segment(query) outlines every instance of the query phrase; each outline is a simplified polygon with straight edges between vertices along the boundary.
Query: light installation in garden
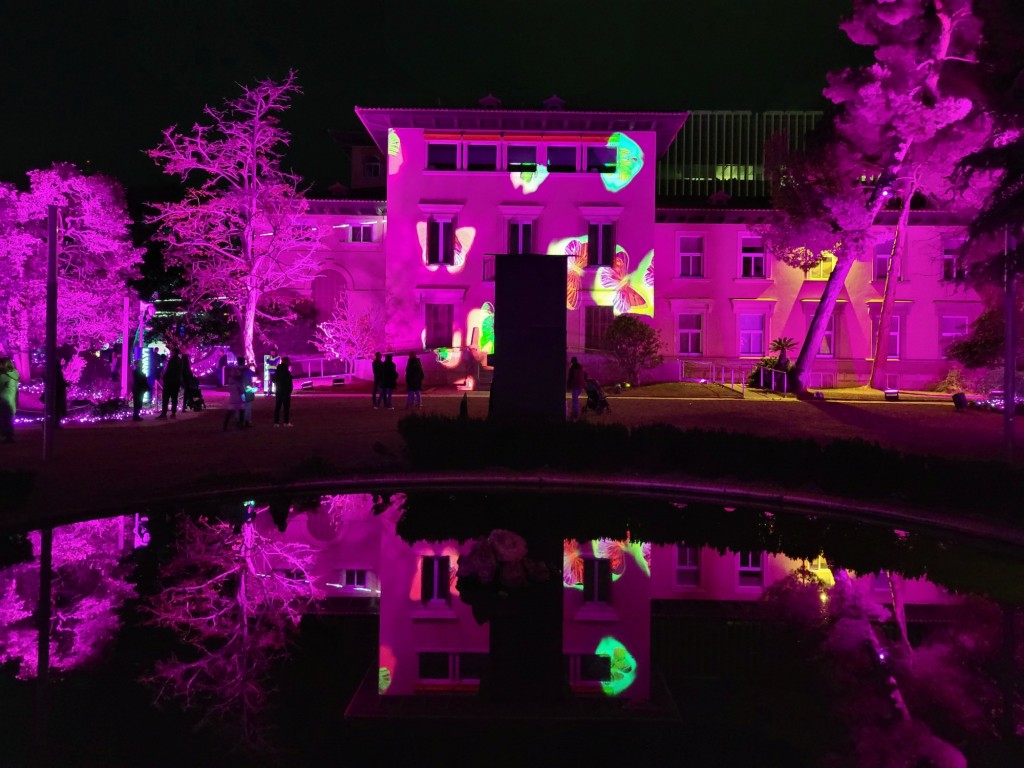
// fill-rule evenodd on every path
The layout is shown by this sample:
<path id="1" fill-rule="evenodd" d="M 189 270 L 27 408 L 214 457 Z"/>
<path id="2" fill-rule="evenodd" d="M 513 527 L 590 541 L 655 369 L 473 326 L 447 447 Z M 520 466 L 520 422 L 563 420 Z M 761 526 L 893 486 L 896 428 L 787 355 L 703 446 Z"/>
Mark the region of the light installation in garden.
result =
<path id="1" fill-rule="evenodd" d="M 609 696 L 618 696 L 632 685 L 636 678 L 636 661 L 625 646 L 613 637 L 608 636 L 602 639 L 595 650 L 595 655 L 608 657 L 610 661 L 610 676 L 608 681 L 602 681 L 601 686 L 604 693 Z"/>
<path id="2" fill-rule="evenodd" d="M 654 317 L 654 297 L 653 248 L 641 259 L 635 270 L 630 271 L 630 258 L 628 252 L 618 244 L 611 265 L 599 266 L 591 275 L 587 268 L 591 266 L 586 234 L 552 242 L 547 249 L 548 255 L 567 256 L 566 308 L 573 311 L 579 308 L 581 294 L 588 293 L 597 306 L 612 306 L 615 316 L 628 313 Z"/>

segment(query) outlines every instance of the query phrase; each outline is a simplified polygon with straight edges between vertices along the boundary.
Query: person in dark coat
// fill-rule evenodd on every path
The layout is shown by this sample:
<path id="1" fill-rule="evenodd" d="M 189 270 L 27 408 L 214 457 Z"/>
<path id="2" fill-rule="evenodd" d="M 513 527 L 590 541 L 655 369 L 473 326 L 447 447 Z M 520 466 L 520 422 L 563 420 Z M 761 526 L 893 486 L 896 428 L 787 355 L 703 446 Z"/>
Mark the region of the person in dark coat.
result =
<path id="1" fill-rule="evenodd" d="M 421 407 L 421 393 L 424 374 L 421 362 L 414 352 L 409 355 L 405 374 L 407 390 L 407 408 L 412 407 Z"/>
<path id="2" fill-rule="evenodd" d="M 392 358 L 392 354 L 386 354 L 382 363 L 381 380 L 382 399 L 384 407 L 389 410 L 393 410 L 392 399 L 393 394 L 398 382 L 398 376 L 397 367 Z"/>
<path id="3" fill-rule="evenodd" d="M 290 369 L 290 361 L 288 357 L 284 357 L 277 366 L 273 377 L 275 404 L 273 425 L 276 427 L 280 426 L 280 421 L 283 410 L 283 422 L 285 427 L 292 427 L 290 420 L 290 402 L 293 389 L 293 379 Z"/>
<path id="4" fill-rule="evenodd" d="M 179 350 L 174 350 L 171 357 L 166 364 L 162 381 L 163 385 L 162 406 L 158 419 L 166 419 L 169 402 L 171 405 L 171 419 L 176 418 L 179 391 L 182 383 L 182 375 L 183 367 Z"/>
<path id="5" fill-rule="evenodd" d="M 582 366 L 578 361 L 576 357 L 572 357 L 567 376 L 567 389 L 571 390 L 572 398 L 572 406 L 571 417 L 574 421 L 580 417 L 580 396 L 586 385 L 586 375 Z"/>
<path id="6" fill-rule="evenodd" d="M 381 353 L 377 352 L 371 365 L 373 377 L 372 404 L 374 409 L 378 409 L 381 403 L 382 377 L 383 365 Z"/>
<path id="7" fill-rule="evenodd" d="M 233 366 L 225 368 L 225 377 L 228 396 L 223 426 L 223 430 L 227 431 L 228 427 L 233 419 L 237 418 L 237 425 L 240 430 L 245 427 L 244 414 L 243 385 L 241 371 L 238 367 Z"/>
<path id="8" fill-rule="evenodd" d="M 143 363 L 142 359 L 137 359 L 133 368 L 132 389 L 133 421 L 139 421 L 143 420 L 140 414 L 145 396 L 146 392 L 151 389 L 148 379 L 143 369 Z"/>

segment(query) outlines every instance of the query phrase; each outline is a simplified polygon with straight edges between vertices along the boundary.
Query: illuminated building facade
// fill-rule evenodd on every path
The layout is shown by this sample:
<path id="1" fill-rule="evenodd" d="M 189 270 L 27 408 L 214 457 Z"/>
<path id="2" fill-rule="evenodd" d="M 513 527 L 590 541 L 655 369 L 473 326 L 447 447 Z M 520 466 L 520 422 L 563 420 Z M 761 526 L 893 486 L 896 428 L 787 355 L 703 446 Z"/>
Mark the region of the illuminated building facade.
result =
<path id="1" fill-rule="evenodd" d="M 566 259 L 567 348 L 597 377 L 613 382 L 621 374 L 603 351 L 605 331 L 619 313 L 636 314 L 660 330 L 665 363 L 644 375 L 649 382 L 727 375 L 738 382 L 782 335 L 803 340 L 832 265 L 825 263 L 805 274 L 771 258 L 754 228 L 765 219 L 764 141 L 782 131 L 797 141 L 820 120 L 820 113 L 633 113 L 545 110 L 356 108 L 380 155 L 380 168 L 386 179 L 386 201 L 314 201 L 311 207 L 319 226 L 333 233 L 326 241 L 324 271 L 312 290 L 322 317 L 336 290 L 345 287 L 367 305 L 375 302 L 387 312 L 387 347 L 397 354 L 430 350 L 424 360 L 428 382 L 488 381 L 495 348 L 494 253 L 538 253 Z M 944 377 L 950 366 L 943 351 L 982 311 L 978 294 L 962 285 L 962 228 L 942 213 L 919 211 L 912 213 L 905 257 L 897 268 L 895 311 L 890 330 L 887 387 L 921 389 Z M 868 380 L 896 214 L 882 213 L 876 225 L 876 250 L 859 258 L 846 281 L 812 370 L 810 385 L 818 387 L 860 385 Z M 358 157 L 359 168 L 374 166 L 364 147 Z"/>

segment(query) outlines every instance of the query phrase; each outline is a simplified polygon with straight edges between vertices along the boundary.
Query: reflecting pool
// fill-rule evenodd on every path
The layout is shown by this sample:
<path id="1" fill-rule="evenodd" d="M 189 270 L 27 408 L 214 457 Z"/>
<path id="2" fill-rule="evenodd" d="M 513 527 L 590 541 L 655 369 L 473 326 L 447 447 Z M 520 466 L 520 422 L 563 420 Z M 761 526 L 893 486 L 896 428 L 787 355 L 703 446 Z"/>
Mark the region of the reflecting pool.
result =
<path id="1" fill-rule="evenodd" d="M 12 728 L 14 764 L 30 763 L 42 753 L 59 765 L 214 764 L 297 765 L 329 760 L 361 766 L 377 760 L 513 765 L 608 759 L 700 765 L 776 764 L 822 766 L 1021 764 L 1024 556 L 997 546 L 813 515 L 679 498 L 475 490 L 403 493 L 391 491 L 225 499 L 199 508 L 174 506 L 61 527 L 7 538 L 0 573 L 0 714 Z M 39 643 L 37 606 L 49 602 L 48 643 Z M 48 676 L 47 699 L 36 699 L 38 675 Z M 51 553 L 51 579 L 39 564 Z"/>

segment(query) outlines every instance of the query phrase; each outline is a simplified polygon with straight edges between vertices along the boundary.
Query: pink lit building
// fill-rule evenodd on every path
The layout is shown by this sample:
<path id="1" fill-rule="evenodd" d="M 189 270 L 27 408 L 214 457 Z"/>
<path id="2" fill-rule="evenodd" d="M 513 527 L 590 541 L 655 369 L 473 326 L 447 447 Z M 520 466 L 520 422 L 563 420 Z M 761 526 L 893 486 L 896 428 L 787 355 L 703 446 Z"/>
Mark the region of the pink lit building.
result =
<path id="1" fill-rule="evenodd" d="M 764 219 L 763 140 L 781 130 L 801 138 L 821 116 L 817 113 L 635 113 L 546 110 L 356 108 L 380 156 L 364 147 L 352 156 L 363 189 L 381 172 L 386 178 L 386 201 L 313 201 L 312 212 L 326 237 L 323 273 L 310 288 L 323 317 L 342 287 L 368 306 L 375 302 L 387 312 L 387 347 L 397 355 L 422 350 L 429 384 L 470 378 L 486 386 L 495 349 L 494 253 L 543 253 L 566 260 L 567 349 L 600 378 L 614 381 L 622 375 L 602 349 L 604 333 L 618 313 L 634 313 L 660 330 L 665 363 L 644 376 L 650 381 L 727 375 L 737 381 L 767 353 L 771 340 L 784 335 L 802 342 L 831 266 L 827 263 L 805 274 L 769 257 L 753 228 Z M 889 387 L 922 388 L 944 377 L 949 368 L 943 349 L 981 313 L 979 296 L 959 283 L 961 227 L 940 213 L 922 211 L 912 214 L 906 259 L 900 264 L 887 367 Z M 878 253 L 854 264 L 812 371 L 812 386 L 828 387 L 866 384 L 884 283 L 884 259 L 890 248 L 895 219 L 884 212 L 877 221 Z"/>

